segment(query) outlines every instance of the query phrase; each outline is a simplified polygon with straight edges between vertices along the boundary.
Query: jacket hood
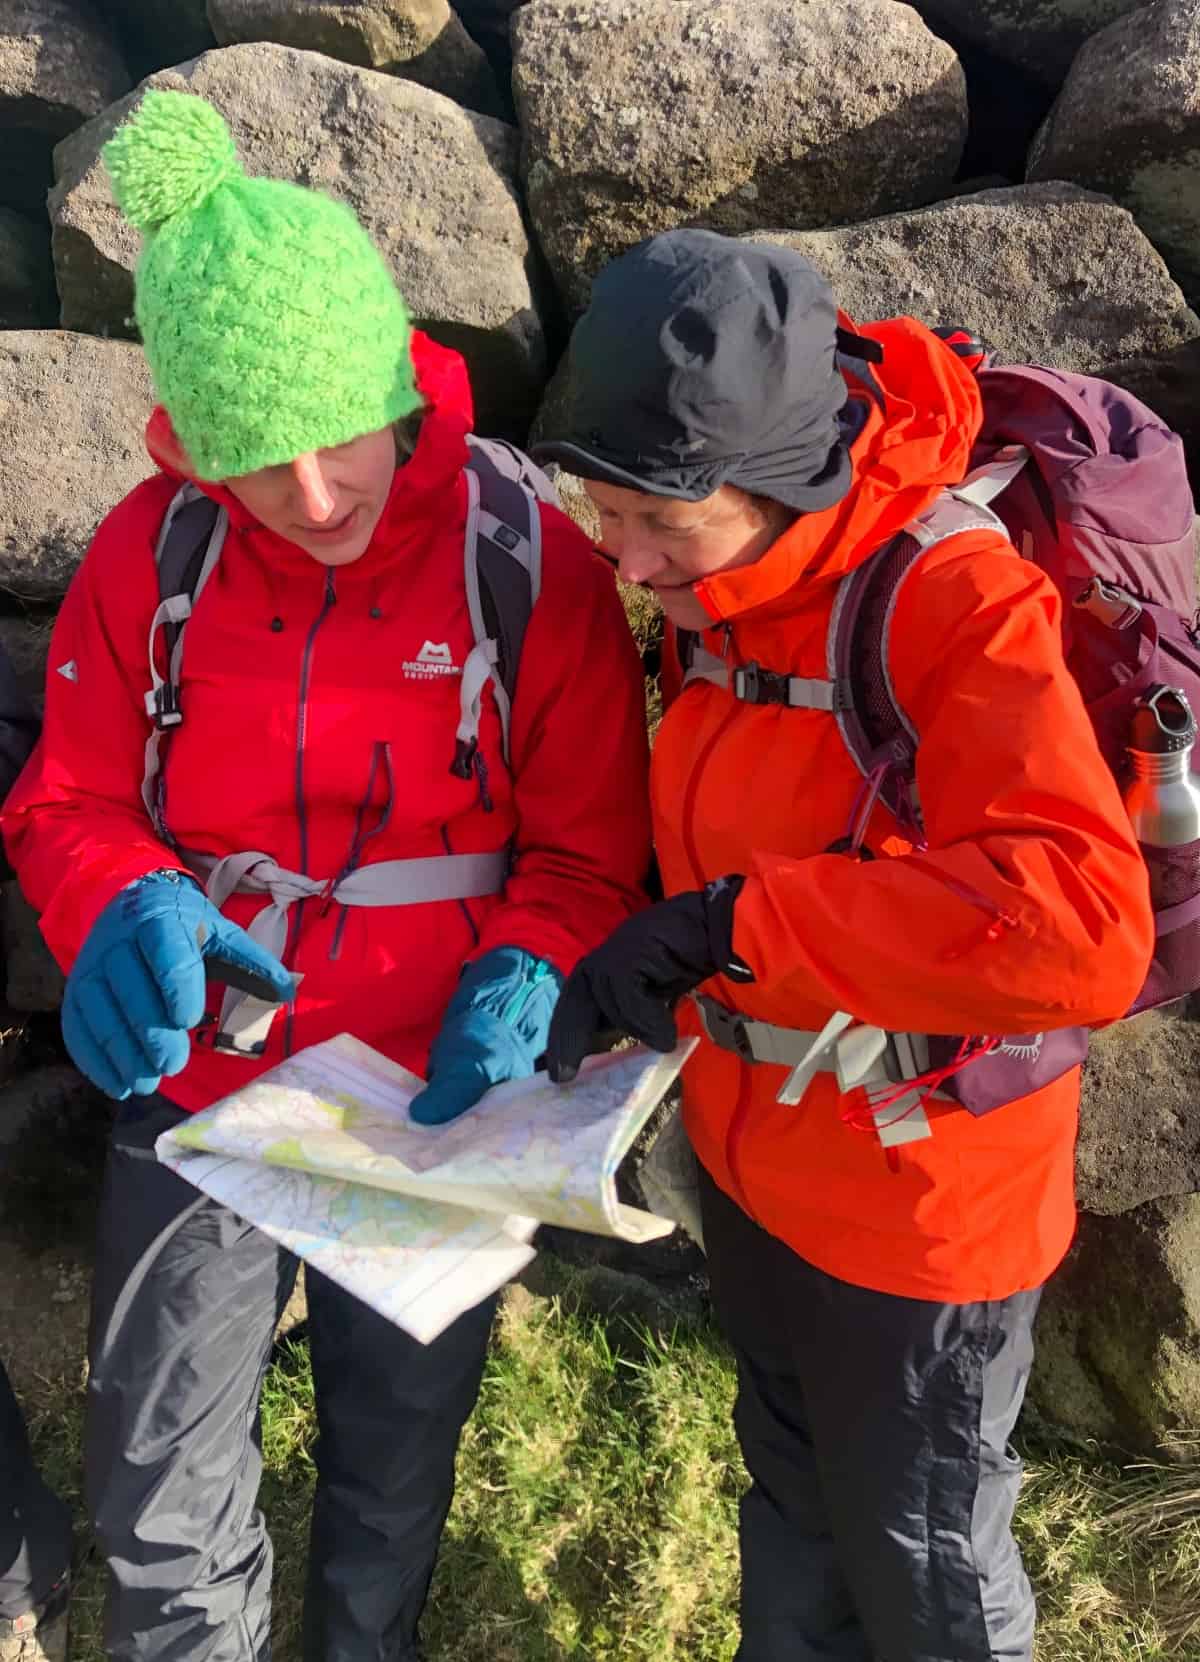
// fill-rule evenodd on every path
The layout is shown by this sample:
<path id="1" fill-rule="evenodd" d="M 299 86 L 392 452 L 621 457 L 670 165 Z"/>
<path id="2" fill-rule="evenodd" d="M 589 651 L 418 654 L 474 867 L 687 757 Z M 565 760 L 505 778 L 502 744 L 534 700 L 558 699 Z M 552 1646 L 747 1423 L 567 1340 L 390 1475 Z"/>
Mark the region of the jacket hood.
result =
<path id="1" fill-rule="evenodd" d="M 930 506 L 941 490 L 964 479 L 982 419 L 982 401 L 975 374 L 935 334 L 912 318 L 900 318 L 860 327 L 843 315 L 842 325 L 882 348 L 882 361 L 875 365 L 844 364 L 850 396 L 866 414 L 850 451 L 854 482 L 844 499 L 828 509 L 801 515 L 756 563 L 707 578 L 694 590 L 716 624 L 779 601 L 798 585 L 838 580 Z"/>
<path id="2" fill-rule="evenodd" d="M 426 410 L 415 454 L 396 472 L 384 512 L 366 553 L 353 565 L 358 569 L 368 568 L 378 545 L 390 543 L 390 528 L 421 511 L 424 499 L 449 487 L 467 459 L 466 436 L 473 424 L 474 410 L 467 368 L 460 354 L 436 343 L 416 329 L 410 339 L 417 386 L 425 401 Z M 189 460 L 175 432 L 167 410 L 159 404 L 151 414 L 144 434 L 147 451 L 162 473 L 181 484 L 189 481 L 227 509 L 232 526 L 268 539 L 277 555 L 286 550 L 308 565 L 310 557 L 294 545 L 264 528 L 225 484 L 196 479 Z"/>

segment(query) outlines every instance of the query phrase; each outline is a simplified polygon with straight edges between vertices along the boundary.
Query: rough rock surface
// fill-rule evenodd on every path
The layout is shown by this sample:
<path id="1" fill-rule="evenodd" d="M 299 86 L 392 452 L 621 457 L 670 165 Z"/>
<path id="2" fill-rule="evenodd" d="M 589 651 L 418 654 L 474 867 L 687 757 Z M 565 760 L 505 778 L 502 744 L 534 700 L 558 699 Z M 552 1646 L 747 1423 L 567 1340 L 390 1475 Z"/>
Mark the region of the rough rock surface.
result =
<path id="1" fill-rule="evenodd" d="M 1200 297 L 1200 6 L 1193 0 L 1158 0 L 1113 24 L 1089 41 L 1075 61 L 1062 92 L 1030 153 L 1030 179 L 1067 179 L 1108 192 L 1128 208 L 1160 250 L 1189 298 Z"/>
<path id="2" fill-rule="evenodd" d="M 319 52 L 345 62 L 396 74 L 443 93 L 466 107 L 499 117 L 503 112 L 497 81 L 482 49 L 471 38 L 446 0 L 208 0 L 208 15 L 220 45 L 265 41 Z"/>
<path id="3" fill-rule="evenodd" d="M 1095 1036 L 1085 1070 L 1077 1164 L 1080 1207 L 1097 1214 L 1120 1214 L 1149 1201 L 1200 1193 L 1200 1117 L 1195 1109 L 1200 1086 L 1200 1023 L 1184 1004 L 1121 1023 Z"/>
<path id="4" fill-rule="evenodd" d="M 849 222 L 935 198 L 951 182 L 958 164 L 966 131 L 965 79 L 953 51 L 933 36 L 910 7 L 885 0 L 538 0 L 513 15 L 514 93 L 525 139 L 524 162 L 531 218 L 560 287 L 573 307 L 583 304 L 590 279 L 607 259 L 656 231 L 691 222 L 738 234 L 769 223 L 800 228 Z"/>
<path id="5" fill-rule="evenodd" d="M 211 100 L 227 117 L 248 171 L 297 181 L 348 201 L 390 262 L 416 322 L 465 355 L 472 372 L 480 429 L 521 436 L 532 414 L 545 377 L 545 343 L 537 305 L 538 264 L 531 249 L 516 190 L 517 133 L 504 123 L 461 109 L 442 96 L 411 82 L 286 47 L 250 43 L 220 50 L 154 77 L 59 146 L 55 158 L 58 181 L 51 200 L 55 260 L 64 327 L 98 332 L 128 333 L 139 239 L 116 210 L 99 151 L 117 125 L 136 107 L 147 85 L 195 92 Z"/>
<path id="6" fill-rule="evenodd" d="M 47 327 L 54 321 L 57 309 L 48 227 L 0 205 L 0 330 Z"/>
<path id="7" fill-rule="evenodd" d="M 1117 1216 L 1083 1215 L 1076 1244 L 1066 1263 L 1048 1285 L 1038 1322 L 1038 1354 L 1030 1389 L 1030 1404 L 1044 1419 L 1079 1436 L 1111 1443 L 1134 1452 L 1155 1453 L 1176 1433 L 1200 1425 L 1200 1193 L 1150 1202 Z"/>
<path id="8" fill-rule="evenodd" d="M 983 48 L 1016 65 L 1050 86 L 1059 86 L 1084 40 L 1126 13 L 1138 9 L 1145 0 L 913 0 L 919 10 L 937 32 L 944 28 L 953 36 Z"/>
<path id="9" fill-rule="evenodd" d="M 49 173 L 49 152 L 54 143 L 130 89 L 132 78 L 110 31 L 85 0 L 0 0 L 0 202 L 29 213 L 40 211 Z"/>
<path id="10" fill-rule="evenodd" d="M 141 437 L 154 400 L 141 350 L 124 342 L 107 342 L 62 331 L 11 331 L 0 335 L 0 584 L 10 601 L 50 602 L 60 598 L 101 517 L 152 470 Z"/>
<path id="11" fill-rule="evenodd" d="M 1131 357 L 1156 358 L 1200 337 L 1200 319 L 1191 311 L 1157 253 L 1128 214 L 1104 198 L 1067 185 L 1050 184 L 989 191 L 843 229 L 799 234 L 763 231 L 754 240 L 780 241 L 803 252 L 828 277 L 843 308 L 865 321 L 893 314 L 912 314 L 929 324 L 967 324 L 1009 360 L 1040 360 L 1086 374 Z"/>

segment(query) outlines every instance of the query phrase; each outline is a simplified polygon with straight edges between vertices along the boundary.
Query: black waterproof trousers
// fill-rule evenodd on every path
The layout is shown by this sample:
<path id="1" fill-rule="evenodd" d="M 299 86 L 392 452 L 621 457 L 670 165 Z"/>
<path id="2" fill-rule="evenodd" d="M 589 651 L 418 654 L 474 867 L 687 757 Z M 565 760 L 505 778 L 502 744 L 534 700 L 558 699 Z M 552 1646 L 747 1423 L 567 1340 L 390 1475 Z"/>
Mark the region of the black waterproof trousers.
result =
<path id="1" fill-rule="evenodd" d="M 1027 1292 L 996 1302 L 955 1305 L 920 1301 L 861 1289 L 817 1270 L 760 1227 L 702 1174 L 703 1221 L 715 1311 L 737 1355 L 736 1429 L 752 1481 L 741 1511 L 742 1639 L 737 1662 L 1030 1662 L 1035 1606 L 1010 1528 L 1022 1467 L 1008 1440 L 1019 1413 L 1032 1360 L 1032 1326 L 1040 1293 Z"/>
<path id="2" fill-rule="evenodd" d="M 184 1116 L 171 1104 L 153 1097 L 124 1106 L 115 1125 L 104 1182 L 92 1313 L 85 1478 L 91 1515 L 110 1573 L 104 1637 L 111 1662 L 260 1662 L 269 1657 L 271 1547 L 256 1500 L 261 1468 L 259 1398 L 276 1323 L 293 1286 L 297 1262 L 261 1233 L 154 1161 L 156 1137 Z M 425 1348 L 319 1274 L 307 1276 L 310 1342 L 320 1436 L 305 1609 L 305 1662 L 407 1662 L 417 1656 L 416 1632 L 452 1495 L 456 1444 L 479 1388 L 494 1305 L 487 1300 Z"/>
<path id="3" fill-rule="evenodd" d="M 0 1363 L 0 1619 L 15 1620 L 37 1607 L 72 1564 L 72 1529 L 69 1509 L 43 1483 L 33 1463 L 24 1420 L 2 1363 Z"/>

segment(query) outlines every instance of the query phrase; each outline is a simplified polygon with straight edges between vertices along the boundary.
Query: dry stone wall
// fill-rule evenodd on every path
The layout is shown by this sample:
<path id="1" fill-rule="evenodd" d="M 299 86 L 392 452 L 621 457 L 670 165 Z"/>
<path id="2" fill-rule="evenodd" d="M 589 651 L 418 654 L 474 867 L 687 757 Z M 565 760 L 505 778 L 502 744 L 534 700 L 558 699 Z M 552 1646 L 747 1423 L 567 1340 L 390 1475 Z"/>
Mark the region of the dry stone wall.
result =
<path id="1" fill-rule="evenodd" d="M 204 93 L 226 113 L 250 168 L 326 190 L 352 204 L 388 257 L 419 321 L 469 360 L 482 428 L 522 440 L 543 397 L 543 425 L 572 389 L 554 365 L 599 266 L 653 230 L 695 224 L 799 247 L 828 275 L 846 309 L 863 320 L 896 311 L 975 328 L 1010 359 L 1032 359 L 1120 380 L 1172 421 L 1200 460 L 1200 92 L 1200 0 L 648 0 L 174 0 L 0 0 L 0 637 L 30 687 L 41 681 L 54 611 L 100 517 L 150 470 L 141 435 L 154 398 L 131 320 L 136 240 L 118 217 L 98 155 L 105 138 L 153 84 Z M 1045 1416 L 1080 1433 L 1147 1449 L 1200 1416 L 1200 1019 L 1191 1005 L 1103 1034 L 1087 1069 L 1078 1162 L 1083 1221 L 1074 1255 L 1046 1296 L 1035 1401 Z M 62 989 L 29 913 L 11 889 L 4 903 L 10 1006 L 53 1010 Z"/>

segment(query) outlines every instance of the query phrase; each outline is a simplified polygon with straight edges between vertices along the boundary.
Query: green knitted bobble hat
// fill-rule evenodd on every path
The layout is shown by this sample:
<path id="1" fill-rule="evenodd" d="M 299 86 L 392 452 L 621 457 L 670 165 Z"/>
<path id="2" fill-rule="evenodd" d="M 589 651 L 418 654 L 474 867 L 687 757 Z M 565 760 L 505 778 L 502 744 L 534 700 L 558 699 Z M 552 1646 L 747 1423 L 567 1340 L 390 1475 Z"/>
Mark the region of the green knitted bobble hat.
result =
<path id="1" fill-rule="evenodd" d="M 152 90 L 103 150 L 119 207 L 147 239 L 136 274 L 136 317 L 156 389 L 200 479 L 215 480 L 242 475 L 382 429 L 413 411 L 421 403 L 414 384 L 407 310 L 383 259 L 349 207 L 295 184 L 244 175 L 225 121 L 208 102 L 191 94 Z"/>

